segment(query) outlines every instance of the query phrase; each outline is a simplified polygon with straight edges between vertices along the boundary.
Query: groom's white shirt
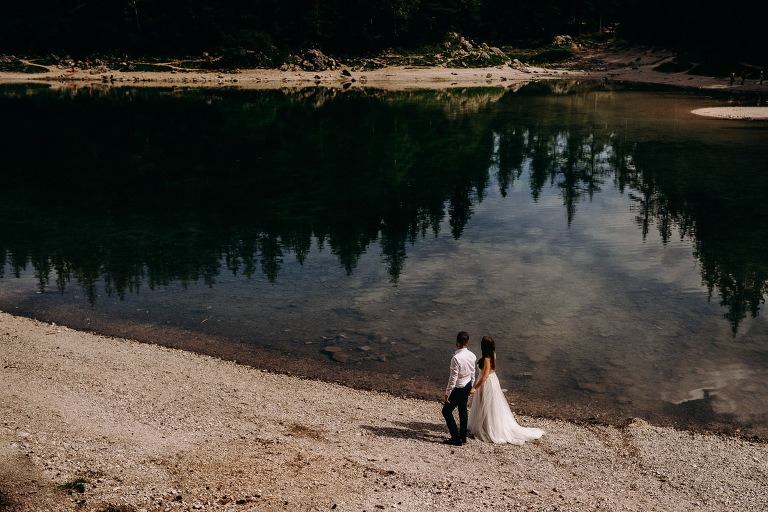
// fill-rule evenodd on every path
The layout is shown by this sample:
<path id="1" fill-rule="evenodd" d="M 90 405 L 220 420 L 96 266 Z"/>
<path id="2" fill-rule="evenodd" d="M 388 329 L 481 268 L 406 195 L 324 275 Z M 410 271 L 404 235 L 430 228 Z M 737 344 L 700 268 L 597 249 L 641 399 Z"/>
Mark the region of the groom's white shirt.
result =
<path id="1" fill-rule="evenodd" d="M 450 374 L 445 396 L 449 396 L 454 388 L 462 388 L 471 382 L 473 386 L 475 382 L 475 369 L 476 355 L 465 347 L 456 350 L 450 364 Z"/>

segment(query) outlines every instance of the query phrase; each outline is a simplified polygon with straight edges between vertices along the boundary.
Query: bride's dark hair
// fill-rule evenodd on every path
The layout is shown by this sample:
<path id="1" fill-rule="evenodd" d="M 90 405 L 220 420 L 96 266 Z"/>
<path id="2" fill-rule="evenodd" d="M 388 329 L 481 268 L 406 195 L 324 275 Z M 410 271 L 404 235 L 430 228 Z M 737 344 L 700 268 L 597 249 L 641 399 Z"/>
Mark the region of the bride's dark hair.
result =
<path id="1" fill-rule="evenodd" d="M 481 353 L 482 355 L 478 362 L 478 366 L 483 369 L 484 363 L 485 358 L 489 358 L 491 369 L 495 371 L 495 364 L 496 360 L 495 355 L 495 343 L 493 339 L 488 336 L 484 336 L 481 341 Z"/>

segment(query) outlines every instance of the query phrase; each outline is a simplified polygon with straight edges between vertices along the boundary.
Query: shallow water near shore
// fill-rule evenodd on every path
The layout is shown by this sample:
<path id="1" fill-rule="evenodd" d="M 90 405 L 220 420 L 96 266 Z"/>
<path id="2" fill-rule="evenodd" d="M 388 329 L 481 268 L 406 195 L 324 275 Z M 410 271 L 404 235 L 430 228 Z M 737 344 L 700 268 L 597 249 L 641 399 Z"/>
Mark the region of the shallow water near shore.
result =
<path id="1" fill-rule="evenodd" d="M 281 370 L 424 397 L 440 398 L 457 330 L 468 330 L 476 353 L 483 334 L 498 341 L 499 376 L 517 412 L 614 422 L 636 416 L 664 424 L 765 436 L 768 413 L 768 323 L 765 318 L 768 172 L 768 124 L 698 118 L 691 109 L 727 105 L 730 99 L 667 91 L 613 90 L 602 85 L 556 82 L 512 88 L 398 92 L 317 89 L 260 91 L 111 88 L 52 89 L 40 86 L 0 87 L 4 187 L 0 192 L 0 253 L 5 257 L 0 282 L 0 309 L 74 327 L 189 348 Z"/>

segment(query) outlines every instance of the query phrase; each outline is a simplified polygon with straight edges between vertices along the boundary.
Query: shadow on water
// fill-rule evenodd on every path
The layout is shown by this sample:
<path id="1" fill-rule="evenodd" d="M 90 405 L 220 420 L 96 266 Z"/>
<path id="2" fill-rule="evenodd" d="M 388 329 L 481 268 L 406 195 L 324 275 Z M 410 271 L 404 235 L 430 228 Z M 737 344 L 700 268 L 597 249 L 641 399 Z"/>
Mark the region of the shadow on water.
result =
<path id="1" fill-rule="evenodd" d="M 531 205 L 560 204 L 564 229 L 572 231 L 586 205 L 613 194 L 623 197 L 643 244 L 689 242 L 706 296 L 719 303 L 735 343 L 744 320 L 759 317 L 768 291 L 768 150 L 764 143 L 768 125 L 704 121 L 690 115 L 691 105 L 722 104 L 720 100 L 686 95 L 607 90 L 600 85 L 552 82 L 528 85 L 519 90 L 487 89 L 393 93 L 371 90 L 308 89 L 299 91 L 155 90 L 136 88 L 53 89 L 29 85 L 0 87 L 0 150 L 4 156 L 0 194 L 0 307 L 8 311 L 106 331 L 121 323 L 168 323 L 195 333 L 214 324 L 214 314 L 172 303 L 181 296 L 208 298 L 216 294 L 243 318 L 262 310 L 257 324 L 209 333 L 249 347 L 248 328 L 277 339 L 278 325 L 304 325 L 294 340 L 262 347 L 326 365 L 333 364 L 306 340 L 323 335 L 323 344 L 344 344 L 344 339 L 328 337 L 369 321 L 347 305 L 360 299 L 361 289 L 399 294 L 416 287 L 409 279 L 422 253 L 445 255 L 450 266 L 451 242 L 461 244 L 481 211 L 500 201 L 517 206 L 522 189 Z M 363 337 L 351 358 L 363 372 L 412 358 L 414 368 L 402 367 L 403 379 L 419 374 L 407 320 L 400 320 L 401 339 L 358 328 Z M 616 408 L 616 396 L 584 378 L 584 373 L 560 377 L 564 404 L 573 393 L 591 392 L 590 401 L 572 409 L 572 416 L 589 416 L 589 407 Z M 734 424 L 727 414 L 707 416 L 706 407 L 657 405 L 659 418 L 706 424 Z M 460 306 L 464 299 L 431 290 L 423 283 L 422 299 L 408 306 L 431 311 L 431 303 Z M 32 273 L 37 293 L 10 291 L 13 282 Z M 517 388 L 542 405 L 553 398 L 524 382 Z M 135 312 L 121 313 L 113 298 L 136 311 L 165 308 L 159 316 L 142 319 Z M 237 287 L 240 279 L 247 281 L 255 298 L 242 299 Z M 361 280 L 344 300 L 343 277 Z M 619 406 L 617 414 L 657 414 Z M 377 252 L 384 277 L 367 260 Z M 446 330 L 431 325 L 422 331 L 437 337 Z M 418 377 L 433 383 L 443 378 L 437 372 Z M 377 355 L 373 344 L 386 345 L 388 352 Z M 342 320 L 328 319 L 323 304 Z M 547 317 L 536 316 L 539 327 L 549 325 Z M 534 407 L 531 412 L 550 415 L 550 411 Z M 443 322 L 452 331 L 450 312 Z"/>

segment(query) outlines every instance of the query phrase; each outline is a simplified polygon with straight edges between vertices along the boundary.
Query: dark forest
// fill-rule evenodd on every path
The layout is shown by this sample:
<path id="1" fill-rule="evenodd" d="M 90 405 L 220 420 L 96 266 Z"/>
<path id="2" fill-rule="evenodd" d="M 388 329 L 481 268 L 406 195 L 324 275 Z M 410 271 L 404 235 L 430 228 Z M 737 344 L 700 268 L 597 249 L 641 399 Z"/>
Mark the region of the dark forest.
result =
<path id="1" fill-rule="evenodd" d="M 96 53 L 123 53 L 146 56 L 175 56 L 208 53 L 217 55 L 246 51 L 265 56 L 264 65 L 273 64 L 288 52 L 316 48 L 339 55 L 365 55 L 387 48 L 422 48 L 443 42 L 448 32 L 457 32 L 469 38 L 497 45 L 545 45 L 556 35 L 600 34 L 610 27 L 623 39 L 727 59 L 762 62 L 765 47 L 761 14 L 742 0 L 736 2 L 636 0 L 227 0 L 42 0 L 34 2 L 7 2 L 0 17 L 0 53 L 92 55 Z"/>

